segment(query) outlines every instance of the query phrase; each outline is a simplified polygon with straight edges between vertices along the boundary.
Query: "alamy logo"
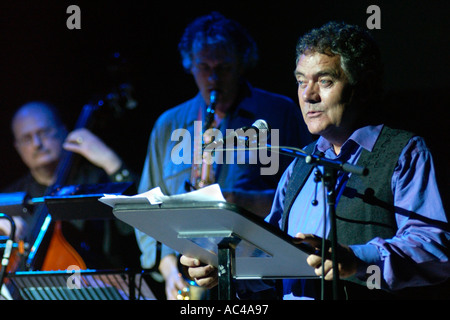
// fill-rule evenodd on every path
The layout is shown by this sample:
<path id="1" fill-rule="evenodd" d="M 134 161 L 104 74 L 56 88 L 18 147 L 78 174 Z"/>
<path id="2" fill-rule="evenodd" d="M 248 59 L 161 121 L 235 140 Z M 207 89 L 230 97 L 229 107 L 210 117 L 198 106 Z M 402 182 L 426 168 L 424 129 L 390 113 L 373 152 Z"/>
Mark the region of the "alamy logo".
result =
<path id="1" fill-rule="evenodd" d="M 68 14 L 72 14 L 67 18 L 66 22 L 66 25 L 69 30 L 80 29 L 81 29 L 81 10 L 79 6 L 75 5 L 71 5 L 67 7 L 66 12 Z"/>
<path id="2" fill-rule="evenodd" d="M 381 270 L 379 266 L 375 265 L 369 265 L 366 272 L 368 274 L 370 274 L 367 279 L 366 282 L 367 288 L 371 290 L 374 289 L 380 289 L 381 287 Z"/>
<path id="3" fill-rule="evenodd" d="M 277 173 L 279 169 L 279 153 L 271 151 L 267 144 L 268 136 L 268 132 L 265 130 L 258 131 L 253 127 L 246 129 L 226 129 L 226 137 L 235 137 L 224 139 L 222 131 L 215 129 L 209 129 L 202 133 L 202 121 L 194 121 L 194 138 L 187 129 L 177 129 L 172 132 L 171 141 L 175 141 L 179 142 L 171 149 L 171 161 L 175 164 L 200 164 L 205 163 L 210 164 L 257 164 L 261 165 L 260 171 L 262 175 L 273 175 Z M 279 146 L 279 129 L 272 129 L 270 134 L 271 138 L 271 147 L 275 147 Z M 203 146 L 204 136 L 211 136 L 213 142 Z"/>
<path id="4" fill-rule="evenodd" d="M 379 6 L 375 5 L 371 5 L 367 8 L 366 13 L 368 14 L 372 14 L 367 18 L 366 25 L 368 29 L 381 29 L 381 10 Z"/>
<path id="5" fill-rule="evenodd" d="M 71 275 L 67 278 L 66 283 L 67 288 L 70 289 L 79 289 L 81 288 L 81 284 L 80 267 L 76 265 L 71 265 L 66 269 L 66 273 L 71 273 Z"/>

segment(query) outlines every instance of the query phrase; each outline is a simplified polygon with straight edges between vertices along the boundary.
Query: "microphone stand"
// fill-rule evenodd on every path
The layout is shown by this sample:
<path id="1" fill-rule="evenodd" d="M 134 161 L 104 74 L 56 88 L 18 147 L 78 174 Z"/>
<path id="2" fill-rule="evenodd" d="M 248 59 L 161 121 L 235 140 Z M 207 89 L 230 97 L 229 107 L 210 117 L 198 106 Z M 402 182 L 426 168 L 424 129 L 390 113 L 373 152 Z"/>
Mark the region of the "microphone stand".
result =
<path id="1" fill-rule="evenodd" d="M 337 238 L 336 215 L 336 193 L 337 173 L 340 171 L 365 176 L 368 174 L 368 169 L 364 167 L 353 165 L 348 163 L 329 159 L 313 154 L 308 154 L 304 151 L 298 148 L 290 147 L 280 147 L 282 146 L 273 147 L 269 144 L 265 143 L 261 146 L 259 141 L 256 149 L 261 149 L 266 148 L 279 153 L 298 158 L 304 158 L 306 163 L 314 166 L 321 165 L 324 169 L 324 173 L 321 178 L 325 187 L 327 198 L 327 204 L 330 215 L 331 254 L 333 270 L 333 300 L 339 300 L 339 283 L 338 260 L 338 255 L 337 251 L 338 245 Z M 322 261 L 325 257 L 327 252 L 322 252 Z M 249 147 L 247 143 L 245 147 Z M 321 281 L 324 281 L 323 276 Z"/>
<path id="2" fill-rule="evenodd" d="M 334 300 L 339 300 L 339 283 L 338 260 L 338 255 L 337 251 L 338 245 L 337 239 L 336 216 L 336 191 L 337 173 L 339 170 L 349 173 L 366 176 L 368 173 L 368 169 L 363 167 L 350 164 L 349 163 L 332 160 L 315 155 L 307 153 L 300 149 L 288 147 L 273 147 L 267 143 L 267 148 L 274 151 L 297 158 L 304 158 L 306 163 L 315 166 L 319 165 L 323 166 L 324 172 L 322 176 L 322 180 L 326 189 L 327 199 L 327 204 L 330 215 L 331 254 L 333 270 L 333 280 L 332 287 Z M 322 252 L 322 259 L 325 257 L 326 253 Z"/>
<path id="3" fill-rule="evenodd" d="M 10 216 L 3 213 L 0 213 L 0 219 L 6 219 L 10 222 L 11 226 L 10 236 L 6 242 L 6 243 L 1 263 L 0 276 L 0 291 L 2 287 L 4 282 L 7 267 L 9 263 L 9 260 L 13 246 L 16 228 L 14 221 Z"/>

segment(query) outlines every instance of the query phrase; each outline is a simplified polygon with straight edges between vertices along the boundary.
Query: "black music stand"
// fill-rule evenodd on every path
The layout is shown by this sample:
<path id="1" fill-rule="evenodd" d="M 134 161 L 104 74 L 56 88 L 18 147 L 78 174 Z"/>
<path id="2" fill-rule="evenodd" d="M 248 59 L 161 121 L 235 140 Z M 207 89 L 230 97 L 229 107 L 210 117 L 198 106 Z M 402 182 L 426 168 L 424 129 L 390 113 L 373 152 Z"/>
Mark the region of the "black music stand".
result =
<path id="1" fill-rule="evenodd" d="M 98 199 L 105 194 L 115 194 L 120 195 L 127 194 L 131 194 L 135 192 L 135 186 L 134 182 L 125 182 L 121 183 L 85 184 L 61 186 L 56 186 L 52 192 L 48 195 L 43 197 L 42 200 L 47 207 L 49 213 L 46 218 L 46 221 L 57 220 L 78 220 L 101 219 L 113 219 L 114 217 L 109 210 L 99 203 Z M 50 240 L 44 237 L 50 224 L 43 221 L 42 227 L 33 242 L 26 263 L 27 268 L 32 268 L 36 265 L 39 265 L 43 256 L 37 253 L 42 244 Z"/>
<path id="2" fill-rule="evenodd" d="M 90 219 L 114 219 L 112 212 L 99 203 L 97 200 L 105 194 L 132 195 L 137 191 L 134 182 L 115 182 L 116 183 L 81 184 L 61 186 L 55 187 L 53 191 L 47 196 L 36 198 L 32 198 L 25 192 L 0 193 L 0 212 L 12 216 L 23 216 L 28 215 L 34 205 L 45 203 L 47 206 L 52 216 L 55 220 Z"/>
<path id="3" fill-rule="evenodd" d="M 112 212 L 97 200 L 106 194 L 127 195 L 134 194 L 135 190 L 134 182 L 117 182 L 115 183 L 89 184 L 69 185 L 57 188 L 49 195 L 42 198 L 45 203 L 49 212 L 54 220 L 75 220 L 80 219 L 84 220 L 97 219 L 114 219 Z"/>
<path id="4" fill-rule="evenodd" d="M 313 270 L 306 262 L 307 256 L 314 251 L 306 244 L 296 245 L 292 242 L 292 238 L 273 226 L 245 210 L 233 204 L 218 201 L 165 203 L 157 205 L 152 205 L 143 199 L 143 203 L 115 203 L 112 213 L 120 220 L 138 229 L 175 250 L 187 256 L 195 257 L 204 262 L 217 267 L 219 276 L 218 298 L 222 300 L 230 300 L 234 297 L 233 278 L 241 279 L 317 278 Z"/>
<path id="5" fill-rule="evenodd" d="M 29 210 L 32 205 L 29 201 L 30 199 L 26 192 L 12 192 L 10 193 L 0 193 L 0 212 L 6 214 L 10 216 L 21 216 L 23 217 L 29 214 Z"/>

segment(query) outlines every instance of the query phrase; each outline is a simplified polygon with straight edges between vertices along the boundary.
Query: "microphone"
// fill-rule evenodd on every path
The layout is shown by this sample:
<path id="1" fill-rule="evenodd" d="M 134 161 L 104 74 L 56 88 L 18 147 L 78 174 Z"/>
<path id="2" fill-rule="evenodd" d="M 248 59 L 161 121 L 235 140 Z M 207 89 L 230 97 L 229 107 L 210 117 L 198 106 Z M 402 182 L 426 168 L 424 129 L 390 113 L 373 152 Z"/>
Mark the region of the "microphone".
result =
<path id="1" fill-rule="evenodd" d="M 216 90 L 214 90 L 210 92 L 210 105 L 213 106 L 217 103 L 217 99 L 218 93 Z"/>
<path id="2" fill-rule="evenodd" d="M 204 131 L 205 131 L 210 127 L 214 120 L 215 107 L 217 103 L 217 100 L 218 92 L 214 90 L 210 92 L 210 103 L 207 107 L 206 113 L 204 126 L 203 127 Z"/>
<path id="3" fill-rule="evenodd" d="M 211 115 L 215 113 L 215 107 L 217 103 L 218 92 L 214 90 L 210 92 L 210 103 L 207 108 L 207 114 L 211 114 Z"/>
<path id="4" fill-rule="evenodd" d="M 265 120 L 259 119 L 253 123 L 250 127 L 246 126 L 235 130 L 231 133 L 226 136 L 222 139 L 215 140 L 204 147 L 213 148 L 217 146 L 225 144 L 230 139 L 244 140 L 245 146 L 248 147 L 249 145 L 249 141 L 254 141 L 258 138 L 261 133 L 266 133 L 267 137 L 270 132 L 270 126 Z M 242 133 L 252 128 L 255 132 L 251 137 L 248 135 L 241 135 L 238 133 Z"/>

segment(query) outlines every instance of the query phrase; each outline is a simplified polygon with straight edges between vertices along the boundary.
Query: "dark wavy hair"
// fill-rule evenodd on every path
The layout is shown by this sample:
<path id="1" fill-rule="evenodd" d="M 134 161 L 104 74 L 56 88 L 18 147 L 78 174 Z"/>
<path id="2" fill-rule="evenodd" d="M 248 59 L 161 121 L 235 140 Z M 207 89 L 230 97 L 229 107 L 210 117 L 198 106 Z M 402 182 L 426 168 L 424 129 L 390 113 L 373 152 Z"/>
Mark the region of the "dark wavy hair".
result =
<path id="1" fill-rule="evenodd" d="M 321 27 L 310 31 L 300 38 L 297 44 L 296 51 L 296 64 L 301 55 L 316 52 L 330 55 L 340 55 L 341 59 L 341 65 L 351 84 L 356 86 L 369 80 L 375 97 L 380 97 L 382 90 L 382 76 L 383 70 L 380 51 L 378 45 L 368 31 L 358 26 L 347 24 L 343 22 L 329 22 Z"/>
<path id="2" fill-rule="evenodd" d="M 258 59 L 258 52 L 256 43 L 244 27 L 237 22 L 227 18 L 217 12 L 213 12 L 209 14 L 198 18 L 188 25 L 179 43 L 178 48 L 181 56 L 184 69 L 189 72 L 191 67 L 193 54 L 205 48 L 209 48 L 218 49 L 230 54 L 235 53 L 241 66 L 246 70 L 254 67 Z"/>

